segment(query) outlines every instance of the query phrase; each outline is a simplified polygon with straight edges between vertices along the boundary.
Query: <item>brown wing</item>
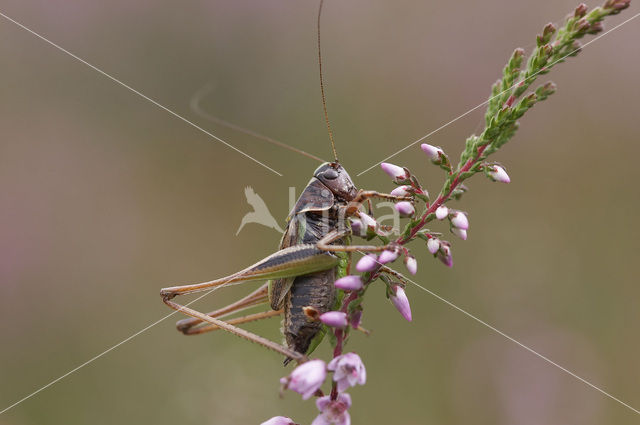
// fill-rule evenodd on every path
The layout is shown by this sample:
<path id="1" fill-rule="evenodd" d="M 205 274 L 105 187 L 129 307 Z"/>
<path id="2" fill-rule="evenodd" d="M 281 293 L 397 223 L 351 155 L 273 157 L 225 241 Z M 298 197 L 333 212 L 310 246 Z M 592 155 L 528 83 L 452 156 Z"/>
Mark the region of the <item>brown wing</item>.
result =
<path id="1" fill-rule="evenodd" d="M 290 289 L 295 277 L 290 278 L 285 278 L 275 279 L 269 282 L 269 298 L 271 306 L 273 310 L 278 310 L 282 308 L 286 295 Z M 298 239 L 299 231 L 298 221 L 295 216 L 289 220 L 287 227 L 283 235 L 280 245 L 280 249 L 290 247 L 298 244 L 299 243 Z"/>
<path id="2" fill-rule="evenodd" d="M 309 211 L 321 211 L 330 209 L 335 203 L 335 197 L 333 194 L 324 184 L 315 177 L 311 179 L 298 199 L 289 216 L 289 220 L 296 215 L 302 213 Z"/>
<path id="3" fill-rule="evenodd" d="M 287 219 L 288 225 L 281 242 L 280 249 L 288 247 L 302 243 L 303 238 L 307 230 L 306 225 L 305 213 L 309 211 L 322 211 L 331 208 L 335 202 L 335 197 L 327 187 L 314 177 L 309 182 L 300 196 Z M 276 279 L 270 282 L 269 288 L 270 288 L 269 296 L 271 307 L 275 310 L 282 308 L 287 294 L 288 294 L 295 278 L 290 278 Z"/>

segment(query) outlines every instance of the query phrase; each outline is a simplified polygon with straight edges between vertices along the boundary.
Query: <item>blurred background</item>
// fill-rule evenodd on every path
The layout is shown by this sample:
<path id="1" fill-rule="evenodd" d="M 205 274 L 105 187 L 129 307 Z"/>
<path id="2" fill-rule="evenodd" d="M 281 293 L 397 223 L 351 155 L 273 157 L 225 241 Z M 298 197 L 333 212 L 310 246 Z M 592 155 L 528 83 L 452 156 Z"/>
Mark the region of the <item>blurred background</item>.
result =
<path id="1" fill-rule="evenodd" d="M 160 287 L 221 277 L 236 271 L 273 252 L 281 238 L 275 230 L 249 224 L 235 237 L 242 216 L 250 210 L 242 190 L 251 185 L 283 225 L 287 214 L 289 186 L 302 190 L 316 166 L 316 162 L 206 121 L 189 106 L 199 93 L 202 110 L 329 159 L 330 153 L 321 107 L 315 41 L 317 2 L 272 1 L 110 2 L 4 0 L 0 11 L 283 173 L 273 174 L 4 19 L 0 19 L 0 129 L 0 282 L 3 297 L 0 312 L 0 410 L 168 314 L 158 295 Z M 470 213 L 469 241 L 453 240 L 453 270 L 430 258 L 419 242 L 412 247 L 420 262 L 417 282 L 636 408 L 640 407 L 638 245 L 640 125 L 638 120 L 640 20 L 635 20 L 594 43 L 539 81 L 555 80 L 559 92 L 527 113 L 514 140 L 494 157 L 507 166 L 513 183 L 499 186 L 479 176 L 469 181 L 470 191 L 457 206 Z M 578 2 L 476 1 L 443 2 L 327 0 L 323 17 L 323 48 L 328 107 L 341 159 L 359 187 L 387 191 L 393 187 L 378 167 L 356 178 L 358 173 L 485 100 L 515 46 L 531 50 L 545 22 L 559 22 Z M 390 305 L 380 284 L 367 296 L 364 325 L 373 335 L 354 335 L 348 347 L 361 353 L 368 370 L 368 385 L 351 390 L 355 424 L 638 424 L 637 414 L 419 289 L 408 287 L 414 320 L 408 324 Z M 278 398 L 278 379 L 286 374 L 280 356 L 222 332 L 186 338 L 174 330 L 175 315 L 0 416 L 1 425 L 146 423 L 153 424 L 257 424 L 279 413 L 307 425 L 316 415 L 315 405 L 290 392 Z M 483 130 L 483 107 L 427 139 L 457 158 L 467 135 Z M 390 161 L 413 169 L 432 193 L 439 191 L 443 177 L 415 146 Z M 218 291 L 193 305 L 206 312 L 248 292 L 254 284 Z M 274 340 L 281 340 L 277 318 L 247 327 Z M 605 24 L 608 29 L 639 12 L 634 5 Z M 327 358 L 327 343 L 318 354 Z"/>

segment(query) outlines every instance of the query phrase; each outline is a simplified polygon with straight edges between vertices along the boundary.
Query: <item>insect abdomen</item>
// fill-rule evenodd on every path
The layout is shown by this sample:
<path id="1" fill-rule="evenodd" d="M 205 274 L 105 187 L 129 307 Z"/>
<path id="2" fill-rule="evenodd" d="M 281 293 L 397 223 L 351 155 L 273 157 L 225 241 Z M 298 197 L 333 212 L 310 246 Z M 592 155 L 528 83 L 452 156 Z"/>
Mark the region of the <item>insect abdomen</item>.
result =
<path id="1" fill-rule="evenodd" d="M 322 323 L 318 321 L 313 321 L 304 313 L 303 308 L 308 306 L 313 307 L 321 314 L 331 310 L 335 301 L 335 289 L 334 285 L 335 275 L 335 268 L 297 277 L 296 277 L 286 300 L 284 323 L 284 335 L 288 347 L 300 353 L 306 353 L 312 340 L 321 329 Z"/>

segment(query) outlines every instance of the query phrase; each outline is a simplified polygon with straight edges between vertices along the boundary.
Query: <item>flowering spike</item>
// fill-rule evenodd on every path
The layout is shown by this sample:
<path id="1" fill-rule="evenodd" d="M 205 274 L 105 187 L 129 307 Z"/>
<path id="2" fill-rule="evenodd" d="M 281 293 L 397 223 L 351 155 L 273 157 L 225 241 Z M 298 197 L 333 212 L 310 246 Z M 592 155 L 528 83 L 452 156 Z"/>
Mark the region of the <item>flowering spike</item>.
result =
<path id="1" fill-rule="evenodd" d="M 454 211 L 450 216 L 450 220 L 452 225 L 457 228 L 465 230 L 468 230 L 469 226 L 468 218 L 467 218 L 466 214 L 460 211 Z"/>
<path id="2" fill-rule="evenodd" d="M 334 283 L 335 286 L 340 289 L 353 291 L 361 289 L 363 285 L 362 279 L 358 276 L 354 275 L 349 275 L 336 280 Z"/>
<path id="3" fill-rule="evenodd" d="M 378 265 L 377 258 L 374 254 L 369 254 L 364 256 L 360 259 L 356 265 L 356 270 L 359 272 L 365 272 L 372 271 L 376 269 Z"/>
<path id="4" fill-rule="evenodd" d="M 510 178 L 504 168 L 498 165 L 493 165 L 487 170 L 487 174 L 490 179 L 495 182 L 508 183 L 510 182 Z"/>
<path id="5" fill-rule="evenodd" d="M 417 272 L 417 260 L 412 256 L 406 256 L 405 259 L 405 265 L 408 271 L 414 276 Z"/>
<path id="6" fill-rule="evenodd" d="M 347 317 L 346 313 L 339 311 L 330 311 L 323 314 L 319 317 L 320 321 L 326 325 L 333 327 L 339 328 L 343 328 L 347 326 Z"/>
<path id="7" fill-rule="evenodd" d="M 384 250 L 380 255 L 378 259 L 379 264 L 384 264 L 392 262 L 396 260 L 398 256 L 398 252 L 389 250 Z"/>
<path id="8" fill-rule="evenodd" d="M 393 286 L 394 295 L 390 295 L 390 300 L 396 308 L 407 321 L 412 321 L 412 316 L 409 301 L 406 295 L 404 288 L 398 285 Z"/>
<path id="9" fill-rule="evenodd" d="M 430 238 L 427 242 L 427 247 L 428 251 L 432 254 L 436 254 L 440 249 L 440 241 L 436 238 Z"/>
<path id="10" fill-rule="evenodd" d="M 339 392 L 343 392 L 348 388 L 357 384 L 364 385 L 366 381 L 366 371 L 362 361 L 358 354 L 351 352 L 335 357 L 329 364 L 327 369 L 334 372 L 333 380 L 337 383 L 337 388 Z"/>
<path id="11" fill-rule="evenodd" d="M 454 227 L 451 230 L 455 235 L 459 237 L 463 240 L 467 240 L 467 232 L 466 230 Z"/>
<path id="12" fill-rule="evenodd" d="M 381 165 L 382 170 L 389 175 L 392 179 L 397 180 L 402 180 L 407 177 L 407 173 L 403 168 L 393 164 L 383 162 Z"/>
<path id="13" fill-rule="evenodd" d="M 300 394 L 304 400 L 309 399 L 322 385 L 326 377 L 326 365 L 324 361 L 318 359 L 314 360 L 308 361 L 300 365 L 293 370 L 289 377 L 285 378 L 281 378 L 280 382 L 287 388 Z"/>
<path id="14" fill-rule="evenodd" d="M 276 416 L 260 424 L 263 425 L 296 425 L 292 419 L 287 417 L 281 416 Z"/>
<path id="15" fill-rule="evenodd" d="M 446 206 L 442 205 L 443 206 L 438 207 L 435 212 L 436 217 L 438 220 L 442 220 L 448 216 L 449 212 L 448 208 Z"/>
<path id="16" fill-rule="evenodd" d="M 405 216 L 405 217 L 413 215 L 415 213 L 415 209 L 411 203 L 407 201 L 402 201 L 395 204 L 395 208 L 401 216 Z"/>
<path id="17" fill-rule="evenodd" d="M 333 424 L 338 425 L 350 425 L 351 421 L 348 409 L 351 405 L 351 398 L 349 394 L 345 393 L 340 393 L 336 400 L 331 400 L 331 396 L 324 396 L 316 400 L 316 406 L 321 412 L 314 420 L 311 425 L 329 425 Z"/>
<path id="18" fill-rule="evenodd" d="M 402 197 L 409 196 L 413 193 L 408 190 L 412 189 L 411 186 L 407 185 L 403 185 L 397 187 L 390 192 L 390 195 Z"/>

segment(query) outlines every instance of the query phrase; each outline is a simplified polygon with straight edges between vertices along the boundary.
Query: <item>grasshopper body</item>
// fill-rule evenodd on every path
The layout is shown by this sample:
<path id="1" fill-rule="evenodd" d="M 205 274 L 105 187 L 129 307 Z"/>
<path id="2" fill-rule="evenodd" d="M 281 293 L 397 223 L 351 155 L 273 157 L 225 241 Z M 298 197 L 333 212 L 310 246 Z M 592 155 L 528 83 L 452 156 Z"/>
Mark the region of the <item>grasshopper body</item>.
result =
<path id="1" fill-rule="evenodd" d="M 372 197 L 397 198 L 376 192 L 357 190 L 346 170 L 337 162 L 323 164 L 315 170 L 314 175 L 300 196 L 288 218 L 288 225 L 281 243 L 280 250 L 246 269 L 223 278 L 197 284 L 169 287 L 160 291 L 166 305 L 193 317 L 179 322 L 177 328 L 186 334 L 196 334 L 218 329 L 224 329 L 286 355 L 285 363 L 291 360 L 304 361 L 305 355 L 314 349 L 324 334 L 318 316 L 334 308 L 336 301 L 336 292 L 334 281 L 346 273 L 350 253 L 356 251 L 381 251 L 384 247 L 350 245 L 350 233 L 346 218 L 351 215 L 358 215 L 358 208 L 362 202 Z M 267 278 L 268 283 L 237 302 L 206 315 L 171 301 L 175 296 L 205 290 L 226 284 Z M 234 325 L 273 316 L 284 313 L 284 332 L 286 348 Z M 232 319 L 226 322 L 219 319 L 236 311 L 268 302 L 273 311 Z"/>
<path id="2" fill-rule="evenodd" d="M 300 244 L 309 245 L 316 245 L 332 231 L 338 231 L 345 227 L 343 212 L 349 202 L 355 198 L 357 191 L 347 172 L 337 163 L 324 163 L 314 172 L 314 176 L 303 191 L 287 219 L 288 225 L 281 243 L 281 249 Z M 346 261 L 339 260 L 338 264 L 330 269 L 291 278 L 283 278 L 271 281 L 269 295 L 271 307 L 275 310 L 284 309 L 284 322 L 283 331 L 286 343 L 289 348 L 301 353 L 307 353 L 317 345 L 323 334 L 318 335 L 322 327 L 321 322 L 310 320 L 308 308 L 315 314 L 321 314 L 332 309 L 336 300 L 334 281 L 346 274 Z M 333 242 L 340 244 L 345 242 L 341 238 Z M 315 337 L 319 339 L 311 344 Z"/>

